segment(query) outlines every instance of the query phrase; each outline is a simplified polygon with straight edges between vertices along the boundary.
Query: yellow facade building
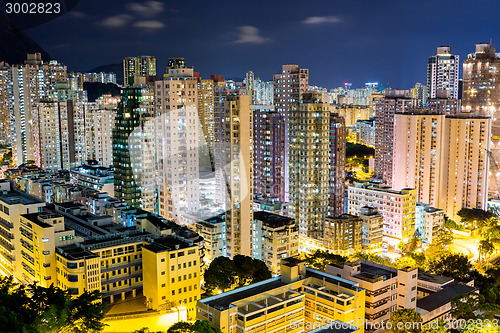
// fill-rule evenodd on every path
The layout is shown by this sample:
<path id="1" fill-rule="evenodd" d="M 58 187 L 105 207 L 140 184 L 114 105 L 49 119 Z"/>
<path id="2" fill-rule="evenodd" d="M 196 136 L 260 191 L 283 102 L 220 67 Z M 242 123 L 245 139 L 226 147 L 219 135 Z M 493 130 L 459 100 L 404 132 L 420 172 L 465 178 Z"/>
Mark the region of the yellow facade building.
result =
<path id="1" fill-rule="evenodd" d="M 176 306 L 185 306 L 187 310 L 188 319 L 194 319 L 195 315 L 196 303 L 200 298 L 200 262 L 199 245 L 190 241 L 174 236 L 169 236 L 156 239 L 151 243 L 143 247 L 143 270 L 144 284 L 143 291 L 148 307 L 153 309 L 170 308 Z"/>
<path id="2" fill-rule="evenodd" d="M 281 276 L 270 279 L 201 300 L 197 303 L 197 320 L 209 320 L 212 325 L 220 328 L 223 333 L 230 333 L 243 332 L 247 333 L 266 332 L 305 332 L 313 328 L 317 328 L 337 320 L 358 325 L 359 332 L 363 332 L 363 320 L 365 313 L 365 290 L 359 287 L 358 283 L 306 267 L 304 261 L 294 258 L 286 258 L 281 261 Z"/>

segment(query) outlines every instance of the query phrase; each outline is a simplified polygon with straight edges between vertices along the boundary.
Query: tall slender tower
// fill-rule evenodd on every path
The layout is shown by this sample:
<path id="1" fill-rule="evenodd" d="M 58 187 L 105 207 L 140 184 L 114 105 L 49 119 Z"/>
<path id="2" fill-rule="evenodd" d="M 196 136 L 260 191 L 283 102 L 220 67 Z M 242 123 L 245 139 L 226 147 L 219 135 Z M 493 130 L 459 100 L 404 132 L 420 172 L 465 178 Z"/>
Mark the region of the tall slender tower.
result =
<path id="1" fill-rule="evenodd" d="M 183 58 L 170 58 L 167 70 L 167 76 L 162 80 L 156 82 L 157 111 L 158 131 L 159 203 L 159 213 L 164 217 L 182 223 L 182 215 L 195 213 L 200 209 L 199 184 L 199 154 L 200 126 L 198 110 L 198 79 L 194 77 L 193 67 L 187 67 Z"/>
<path id="2" fill-rule="evenodd" d="M 290 182 L 289 215 L 299 223 L 299 235 L 303 237 L 321 238 L 323 234 L 323 222 L 328 211 L 329 193 L 328 195 L 330 162 L 329 156 L 330 104 L 321 101 L 321 94 L 303 94 L 302 100 L 291 104 L 290 117 Z"/>
<path id="3" fill-rule="evenodd" d="M 274 106 L 270 105 L 253 105 L 254 115 L 253 131 L 254 139 L 254 191 L 256 195 L 260 195 L 264 198 L 278 197 L 280 201 L 284 201 L 285 193 L 284 171 L 285 167 L 284 163 L 285 161 L 284 149 L 285 139 L 285 131 L 284 116 L 274 110 Z"/>
<path id="4" fill-rule="evenodd" d="M 296 103 L 302 99 L 302 95 L 308 91 L 309 72 L 308 69 L 301 69 L 297 64 L 286 64 L 282 66 L 282 72 L 274 75 L 273 77 L 274 85 L 274 98 L 275 110 L 284 116 L 285 126 L 285 170 L 284 174 L 285 186 L 285 201 L 288 201 L 289 177 L 289 147 L 290 143 L 289 124 L 289 116 L 291 104 Z"/>
<path id="5" fill-rule="evenodd" d="M 328 216 L 335 217 L 344 214 L 345 206 L 345 167 L 346 145 L 346 134 L 345 119 L 334 112 L 330 114 L 329 133 L 329 162 L 330 166 L 329 173 L 328 204 Z"/>
<path id="6" fill-rule="evenodd" d="M 458 99 L 459 81 L 459 55 L 453 55 L 450 46 L 441 46 L 437 48 L 437 54 L 429 58 L 427 69 L 427 85 L 429 88 L 429 98 L 436 98 L 439 91 L 445 91 L 449 92 L 449 98 Z"/>
<path id="7" fill-rule="evenodd" d="M 226 236 L 227 254 L 230 258 L 238 254 L 252 256 L 253 246 L 252 234 L 253 230 L 253 134 L 252 130 L 253 114 L 249 96 L 229 94 L 223 102 L 223 116 L 224 122 L 220 123 L 222 132 L 220 145 L 221 151 L 216 156 L 216 172 L 221 172 L 223 176 L 217 178 L 216 189 L 223 197 L 226 214 Z M 218 169 L 222 165 L 222 170 Z"/>

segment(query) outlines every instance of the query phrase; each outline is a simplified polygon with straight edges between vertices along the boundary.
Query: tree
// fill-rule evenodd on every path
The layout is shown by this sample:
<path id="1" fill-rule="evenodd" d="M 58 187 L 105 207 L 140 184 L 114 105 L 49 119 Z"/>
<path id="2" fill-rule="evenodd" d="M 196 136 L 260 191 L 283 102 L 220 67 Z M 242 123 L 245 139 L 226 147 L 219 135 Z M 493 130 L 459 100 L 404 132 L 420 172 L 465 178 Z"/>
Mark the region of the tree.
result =
<path id="1" fill-rule="evenodd" d="M 442 227 L 438 229 L 435 242 L 438 247 L 445 248 L 452 243 L 454 238 L 453 233 L 450 228 Z"/>
<path id="2" fill-rule="evenodd" d="M 317 269 L 321 271 L 326 271 L 326 264 L 342 264 L 346 262 L 348 258 L 326 251 L 318 250 L 312 254 L 306 255 L 305 261 L 307 265 L 313 268 Z"/>
<path id="3" fill-rule="evenodd" d="M 492 226 L 498 224 L 498 220 L 494 214 L 490 212 L 479 209 L 462 208 L 457 214 L 458 216 L 462 218 L 462 222 L 466 222 L 474 228 L 488 226 Z"/>
<path id="4" fill-rule="evenodd" d="M 236 268 L 232 260 L 226 257 L 216 257 L 210 264 L 209 268 L 205 272 L 204 276 L 205 284 L 205 288 L 210 292 L 215 289 L 220 289 L 223 291 L 226 289 L 232 288 L 237 279 Z"/>
<path id="5" fill-rule="evenodd" d="M 397 268 L 398 266 L 397 264 L 392 261 L 393 260 L 378 255 L 373 253 L 366 253 L 358 252 L 351 256 L 353 260 L 357 260 L 361 259 L 364 260 L 369 261 L 387 266 Z"/>
<path id="6" fill-rule="evenodd" d="M 484 240 L 481 240 L 478 248 L 479 252 L 479 258 L 485 260 L 488 256 L 494 252 L 495 248 L 494 244 L 490 241 L 486 239 L 482 239 Z"/>
<path id="7" fill-rule="evenodd" d="M 398 309 L 390 314 L 389 323 L 392 325 L 390 330 L 393 332 L 402 333 L 420 333 L 422 325 L 422 316 L 413 309 Z"/>
<path id="8" fill-rule="evenodd" d="M 5 331 L 39 332 L 75 332 L 79 333 L 88 332 L 101 332 L 105 325 L 102 321 L 104 317 L 104 306 L 100 300 L 100 294 L 96 292 L 86 292 L 73 299 L 68 290 L 63 290 L 53 285 L 47 288 L 35 285 L 24 286 L 16 283 L 10 278 L 0 278 L 0 326 Z"/>
<path id="9" fill-rule="evenodd" d="M 455 278 L 461 280 L 470 280 L 472 276 L 472 267 L 467 256 L 460 254 L 447 254 L 434 259 L 429 260 L 428 265 L 429 271 L 434 274 Z"/>
<path id="10" fill-rule="evenodd" d="M 233 262 L 235 267 L 238 278 L 238 282 L 239 286 L 243 286 L 248 284 L 253 280 L 253 276 L 255 272 L 254 259 L 248 256 L 240 255 L 235 255 L 233 258 Z"/>
<path id="11" fill-rule="evenodd" d="M 198 320 L 194 323 L 182 322 L 178 322 L 171 326 L 167 331 L 167 333 L 221 333 L 220 328 L 212 326 L 210 322 L 205 320 L 202 321 Z"/>
<path id="12" fill-rule="evenodd" d="M 254 267 L 254 271 L 252 279 L 253 284 L 254 283 L 266 280 L 272 277 L 272 273 L 271 272 L 263 261 L 256 259 L 253 260 Z"/>

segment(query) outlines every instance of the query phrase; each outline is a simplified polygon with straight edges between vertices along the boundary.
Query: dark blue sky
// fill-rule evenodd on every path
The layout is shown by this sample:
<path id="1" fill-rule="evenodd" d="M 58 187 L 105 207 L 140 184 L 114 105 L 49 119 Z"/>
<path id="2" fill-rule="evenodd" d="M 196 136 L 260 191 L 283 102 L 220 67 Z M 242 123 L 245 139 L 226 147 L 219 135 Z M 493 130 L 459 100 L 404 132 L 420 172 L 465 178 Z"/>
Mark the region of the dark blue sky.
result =
<path id="1" fill-rule="evenodd" d="M 350 82 L 356 87 L 370 80 L 397 88 L 408 88 L 416 82 L 425 82 L 427 56 L 435 54 L 435 48 L 440 45 L 451 45 L 454 53 L 461 55 L 461 61 L 469 53 L 474 51 L 474 43 L 492 40 L 500 52 L 500 0 L 294 0 L 273 0 L 227 1 L 217 0 L 163 1 L 81 0 L 79 4 L 69 13 L 53 21 L 25 31 L 55 58 L 64 63 L 72 70 L 87 70 L 101 65 L 120 62 L 124 56 L 155 55 L 158 62 L 158 74 L 163 74 L 168 57 L 182 57 L 205 77 L 211 74 L 221 74 L 229 78 L 242 78 L 247 70 L 252 70 L 263 79 L 270 80 L 273 73 L 278 72 L 282 63 L 297 63 L 302 67 L 310 69 L 310 83 L 331 88 Z"/>

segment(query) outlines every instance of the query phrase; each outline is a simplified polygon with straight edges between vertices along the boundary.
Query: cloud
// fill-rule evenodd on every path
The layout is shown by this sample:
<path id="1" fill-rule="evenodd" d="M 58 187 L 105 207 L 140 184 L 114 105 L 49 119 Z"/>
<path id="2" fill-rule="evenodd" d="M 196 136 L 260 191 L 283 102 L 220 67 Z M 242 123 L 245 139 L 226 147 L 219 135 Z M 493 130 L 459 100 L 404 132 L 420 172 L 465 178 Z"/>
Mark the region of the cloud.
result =
<path id="1" fill-rule="evenodd" d="M 66 16 L 73 18 L 83 18 L 87 16 L 88 15 L 84 12 L 80 11 L 71 11 L 67 13 Z"/>
<path id="2" fill-rule="evenodd" d="M 116 27 L 121 27 L 127 24 L 132 18 L 132 16 L 125 14 L 121 14 L 113 16 L 107 18 L 102 21 L 101 22 L 101 26 L 102 25 L 115 28 Z"/>
<path id="3" fill-rule="evenodd" d="M 147 1 L 143 3 L 130 3 L 126 5 L 128 9 L 137 13 L 144 16 L 154 16 L 158 14 L 164 10 L 163 5 L 163 3 L 158 1 Z"/>
<path id="4" fill-rule="evenodd" d="M 341 19 L 339 17 L 335 16 L 313 16 L 308 18 L 302 22 L 305 24 L 313 24 L 332 23 L 336 23 L 341 22 Z"/>
<path id="5" fill-rule="evenodd" d="M 253 26 L 241 26 L 237 28 L 239 31 L 239 36 L 237 40 L 233 43 L 251 43 L 255 44 L 264 43 L 272 40 L 271 39 L 260 36 L 259 35 L 259 29 Z"/>
<path id="6" fill-rule="evenodd" d="M 138 28 L 149 29 L 160 29 L 164 27 L 165 26 L 162 22 L 154 20 L 148 20 L 144 21 L 139 21 L 135 23 L 134 24 L 133 26 Z"/>

